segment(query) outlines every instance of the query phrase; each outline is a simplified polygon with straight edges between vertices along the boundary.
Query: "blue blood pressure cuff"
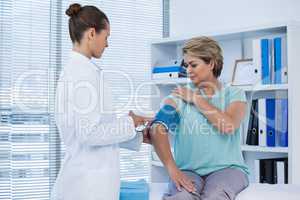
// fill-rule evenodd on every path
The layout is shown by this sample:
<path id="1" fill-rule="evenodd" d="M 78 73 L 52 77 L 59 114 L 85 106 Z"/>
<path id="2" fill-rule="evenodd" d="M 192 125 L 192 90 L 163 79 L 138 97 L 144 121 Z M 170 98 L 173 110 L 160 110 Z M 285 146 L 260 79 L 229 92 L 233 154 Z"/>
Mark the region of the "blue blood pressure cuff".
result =
<path id="1" fill-rule="evenodd" d="M 161 124 L 165 127 L 167 131 L 171 131 L 174 132 L 178 126 L 180 121 L 180 117 L 178 113 L 174 107 L 170 105 L 164 105 L 159 111 L 156 115 L 151 125 L 157 123 Z"/>

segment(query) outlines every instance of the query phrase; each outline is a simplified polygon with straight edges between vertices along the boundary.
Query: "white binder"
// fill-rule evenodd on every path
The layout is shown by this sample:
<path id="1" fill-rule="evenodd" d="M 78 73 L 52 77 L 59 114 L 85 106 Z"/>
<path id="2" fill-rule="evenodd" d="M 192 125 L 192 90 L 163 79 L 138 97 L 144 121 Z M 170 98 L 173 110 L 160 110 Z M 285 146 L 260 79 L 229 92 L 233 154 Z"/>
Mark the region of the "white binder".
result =
<path id="1" fill-rule="evenodd" d="M 253 61 L 253 65 L 257 73 L 251 74 L 252 78 L 251 78 L 252 80 L 255 79 L 255 83 L 253 84 L 261 84 L 262 80 L 261 82 L 262 77 L 261 72 L 262 67 L 261 62 L 262 64 L 261 57 L 261 39 L 254 39 L 252 42 L 252 51 Z"/>
<path id="2" fill-rule="evenodd" d="M 179 72 L 164 72 L 162 73 L 153 73 L 152 75 L 152 79 L 166 79 L 179 78 Z"/>
<path id="3" fill-rule="evenodd" d="M 267 142 L 266 127 L 267 129 L 266 120 L 266 99 L 259 99 L 258 102 L 258 110 L 259 128 L 259 146 L 267 146 Z"/>
<path id="4" fill-rule="evenodd" d="M 255 183 L 260 183 L 260 160 L 255 160 L 254 163 L 254 171 L 255 179 Z"/>
<path id="5" fill-rule="evenodd" d="M 284 161 L 276 161 L 277 178 L 277 184 L 285 184 L 285 168 Z"/>

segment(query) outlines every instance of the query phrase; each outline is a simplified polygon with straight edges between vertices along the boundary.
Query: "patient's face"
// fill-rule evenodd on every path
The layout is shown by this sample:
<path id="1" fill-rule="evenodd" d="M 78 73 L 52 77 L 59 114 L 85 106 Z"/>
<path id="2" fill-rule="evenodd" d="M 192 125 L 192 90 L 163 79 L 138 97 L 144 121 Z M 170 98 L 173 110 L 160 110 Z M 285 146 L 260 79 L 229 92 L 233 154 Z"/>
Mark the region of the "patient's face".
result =
<path id="1" fill-rule="evenodd" d="M 213 76 L 213 74 L 212 69 L 213 71 L 213 66 L 210 64 L 205 63 L 205 61 L 199 58 L 186 54 L 184 56 L 185 65 L 187 68 L 187 72 L 189 77 L 193 83 L 197 86 L 201 84 L 203 82 L 208 82 Z"/>

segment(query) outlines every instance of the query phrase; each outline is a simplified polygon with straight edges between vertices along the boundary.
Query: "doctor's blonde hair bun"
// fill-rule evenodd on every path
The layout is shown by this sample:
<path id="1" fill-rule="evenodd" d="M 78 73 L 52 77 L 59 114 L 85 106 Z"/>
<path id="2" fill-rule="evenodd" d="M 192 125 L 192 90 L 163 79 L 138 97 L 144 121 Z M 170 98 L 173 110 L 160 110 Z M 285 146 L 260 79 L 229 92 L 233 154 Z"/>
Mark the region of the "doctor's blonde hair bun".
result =
<path id="1" fill-rule="evenodd" d="M 80 4 L 76 3 L 72 4 L 71 4 L 68 9 L 67 9 L 65 13 L 70 17 L 72 17 L 78 15 L 78 14 L 80 11 L 82 7 Z"/>

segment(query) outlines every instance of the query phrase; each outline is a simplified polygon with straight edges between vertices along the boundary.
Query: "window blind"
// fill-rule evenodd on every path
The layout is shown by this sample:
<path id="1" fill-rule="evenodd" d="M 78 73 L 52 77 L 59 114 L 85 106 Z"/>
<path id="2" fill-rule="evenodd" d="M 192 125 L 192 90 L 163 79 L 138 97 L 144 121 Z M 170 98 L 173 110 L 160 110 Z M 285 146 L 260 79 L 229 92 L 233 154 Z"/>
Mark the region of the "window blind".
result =
<path id="1" fill-rule="evenodd" d="M 163 0 L 163 17 L 162 15 L 163 19 L 163 37 L 169 37 L 170 35 L 170 0 Z"/>
<path id="2" fill-rule="evenodd" d="M 1 90 L 1 98 L 0 102 L 1 108 L 1 142 L 0 146 L 1 150 L 0 177 L 1 191 L 0 199 L 49 199 L 50 179 L 49 173 L 50 159 L 49 139 L 51 132 L 51 116 L 49 110 L 49 101 L 52 94 L 50 88 L 54 87 L 49 80 L 51 75 L 50 58 L 51 47 L 50 43 L 51 33 L 51 0 L 39 1 L 28 0 L 26 1 L 7 0 L 9 1 L 1 1 Z"/>
<path id="3" fill-rule="evenodd" d="M 49 199 L 50 190 L 54 182 L 61 164 L 64 150 L 57 131 L 53 117 L 56 82 L 62 67 L 65 63 L 71 49 L 71 42 L 69 38 L 67 23 L 68 18 L 64 13 L 67 7 L 73 2 L 65 0 L 6 0 L 0 2 L 0 123 L 0 199 Z M 125 114 L 131 109 L 146 113 L 151 111 L 149 98 L 150 92 L 149 85 L 145 84 L 150 78 L 150 39 L 161 38 L 162 28 L 161 0 L 150 1 L 144 0 L 138 1 L 132 0 L 124 1 L 94 0 L 92 1 L 75 1 L 85 5 L 96 5 L 107 14 L 111 23 L 111 36 L 109 40 L 109 47 L 104 54 L 102 60 L 94 60 L 97 64 L 107 71 L 105 78 L 111 83 L 114 96 L 114 105 L 119 114 Z M 143 178 L 149 181 L 150 175 L 150 148 L 145 144 L 139 153 L 121 149 L 121 175 L 123 180 L 133 180 Z"/>

